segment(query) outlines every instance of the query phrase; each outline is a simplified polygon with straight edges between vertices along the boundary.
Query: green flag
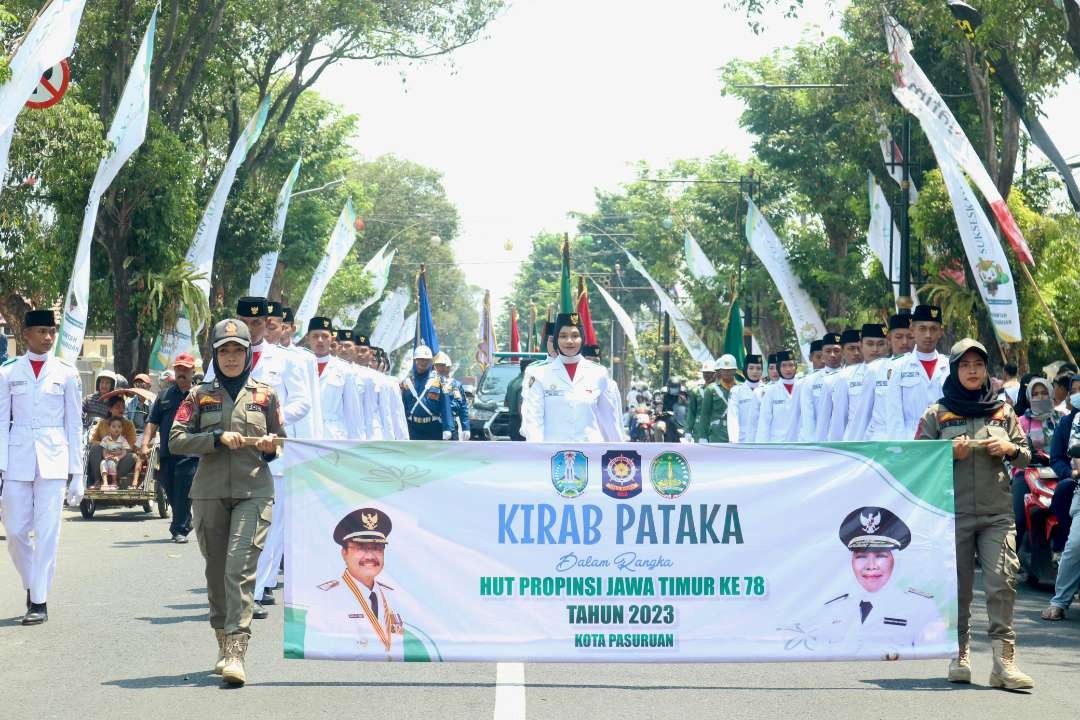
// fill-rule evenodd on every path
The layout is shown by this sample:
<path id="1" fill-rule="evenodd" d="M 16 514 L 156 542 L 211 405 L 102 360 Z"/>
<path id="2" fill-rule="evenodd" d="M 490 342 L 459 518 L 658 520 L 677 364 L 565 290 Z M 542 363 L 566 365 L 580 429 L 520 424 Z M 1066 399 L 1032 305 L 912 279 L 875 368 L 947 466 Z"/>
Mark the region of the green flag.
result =
<path id="1" fill-rule="evenodd" d="M 744 367 L 745 358 L 743 314 L 736 300 L 731 305 L 727 328 L 725 335 L 723 353 L 732 355 L 736 359 L 739 369 Z"/>
<path id="2" fill-rule="evenodd" d="M 561 292 L 560 312 L 568 314 L 574 312 L 574 306 L 571 289 L 570 276 L 570 251 L 568 234 L 564 234 L 564 241 L 562 251 Z"/>

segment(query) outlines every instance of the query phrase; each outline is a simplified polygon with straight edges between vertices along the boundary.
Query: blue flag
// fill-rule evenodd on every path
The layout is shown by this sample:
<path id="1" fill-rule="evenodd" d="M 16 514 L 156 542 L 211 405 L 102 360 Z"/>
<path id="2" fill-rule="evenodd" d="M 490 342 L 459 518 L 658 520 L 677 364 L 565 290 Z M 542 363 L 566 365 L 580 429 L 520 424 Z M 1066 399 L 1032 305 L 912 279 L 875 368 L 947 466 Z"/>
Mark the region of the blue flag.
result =
<path id="1" fill-rule="evenodd" d="M 421 344 L 428 346 L 434 354 L 439 352 L 439 342 L 436 329 L 432 318 L 426 283 L 426 270 L 422 266 L 417 282 L 418 290 L 418 308 L 416 334 L 414 341 L 414 350 Z"/>

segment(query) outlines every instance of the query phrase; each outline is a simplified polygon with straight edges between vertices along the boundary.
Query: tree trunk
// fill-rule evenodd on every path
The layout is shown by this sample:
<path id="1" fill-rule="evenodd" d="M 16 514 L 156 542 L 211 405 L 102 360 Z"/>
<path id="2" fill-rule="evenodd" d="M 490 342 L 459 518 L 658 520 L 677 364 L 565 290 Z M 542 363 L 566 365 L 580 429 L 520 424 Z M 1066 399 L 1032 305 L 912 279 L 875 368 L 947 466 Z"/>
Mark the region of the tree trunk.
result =
<path id="1" fill-rule="evenodd" d="M 22 347 L 22 340 L 23 320 L 26 312 L 31 309 L 31 305 L 18 293 L 10 292 L 2 292 L 0 296 L 0 313 L 4 318 L 9 329 L 14 337 L 14 347 L 9 347 L 8 356 L 14 358 Z"/>
<path id="2" fill-rule="evenodd" d="M 1019 150 L 1020 138 L 1020 122 L 1019 115 L 1015 107 L 1006 99 L 1002 99 L 1002 137 L 1000 155 L 1000 162 L 998 175 L 994 179 L 997 187 L 1003 198 L 1008 198 L 1013 182 Z"/>
<path id="3" fill-rule="evenodd" d="M 995 178 L 999 176 L 998 151 L 995 130 L 994 113 L 990 96 L 989 81 L 984 65 L 978 62 L 975 50 L 971 43 L 964 43 L 963 48 L 965 65 L 982 124 L 983 157 L 984 163 L 991 177 Z"/>

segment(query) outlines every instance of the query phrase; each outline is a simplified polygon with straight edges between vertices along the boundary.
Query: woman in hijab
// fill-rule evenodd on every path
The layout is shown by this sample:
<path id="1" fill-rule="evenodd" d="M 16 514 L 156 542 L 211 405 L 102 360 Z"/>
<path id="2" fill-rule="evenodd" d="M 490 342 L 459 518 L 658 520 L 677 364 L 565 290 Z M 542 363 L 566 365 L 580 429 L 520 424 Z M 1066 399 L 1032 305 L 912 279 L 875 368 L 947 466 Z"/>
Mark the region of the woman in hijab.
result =
<path id="1" fill-rule="evenodd" d="M 952 444 L 954 485 L 956 556 L 958 580 L 958 657 L 950 662 L 948 677 L 950 682 L 971 683 L 970 642 L 970 614 L 976 561 L 982 569 L 993 656 L 989 685 L 1007 689 L 1033 688 L 1033 680 L 1016 667 L 1013 621 L 1016 575 L 1019 565 L 1015 549 L 1015 526 L 1006 460 L 1014 467 L 1025 467 L 1030 460 L 1027 439 L 1012 408 L 993 391 L 987 369 L 988 355 L 984 345 L 967 337 L 951 347 L 950 372 L 942 387 L 943 397 L 926 410 L 920 422 L 917 440 L 950 440 Z"/>
<path id="2" fill-rule="evenodd" d="M 1060 417 L 1053 407 L 1052 384 L 1046 378 L 1026 376 L 1020 387 L 1016 409 L 1019 423 L 1028 440 L 1028 445 L 1032 453 L 1034 464 L 1049 465 L 1049 448 L 1054 429 Z M 1012 476 L 1012 497 L 1016 527 L 1016 546 L 1021 548 L 1027 528 L 1024 507 L 1024 501 L 1029 489 L 1023 470 L 1019 469 Z"/>

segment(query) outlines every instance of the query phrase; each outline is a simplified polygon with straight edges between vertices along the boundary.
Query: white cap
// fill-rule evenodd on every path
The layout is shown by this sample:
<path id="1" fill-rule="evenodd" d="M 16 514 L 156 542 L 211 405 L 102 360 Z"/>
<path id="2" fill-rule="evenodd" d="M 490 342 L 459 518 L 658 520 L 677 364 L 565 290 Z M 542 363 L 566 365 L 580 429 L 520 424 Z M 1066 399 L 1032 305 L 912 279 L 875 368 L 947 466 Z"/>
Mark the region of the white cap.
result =
<path id="1" fill-rule="evenodd" d="M 716 365 L 715 361 L 708 360 L 701 363 L 701 373 L 710 373 L 716 371 Z"/>
<path id="2" fill-rule="evenodd" d="M 413 359 L 426 359 L 431 360 L 433 357 L 431 349 L 425 345 L 420 345 L 414 350 Z"/>
<path id="3" fill-rule="evenodd" d="M 733 355 L 729 354 L 723 354 L 716 363 L 716 370 L 737 370 L 737 362 Z"/>
<path id="4" fill-rule="evenodd" d="M 451 366 L 452 364 L 450 357 L 444 352 L 440 351 L 440 352 L 436 354 L 434 358 L 433 363 L 442 365 Z"/>

